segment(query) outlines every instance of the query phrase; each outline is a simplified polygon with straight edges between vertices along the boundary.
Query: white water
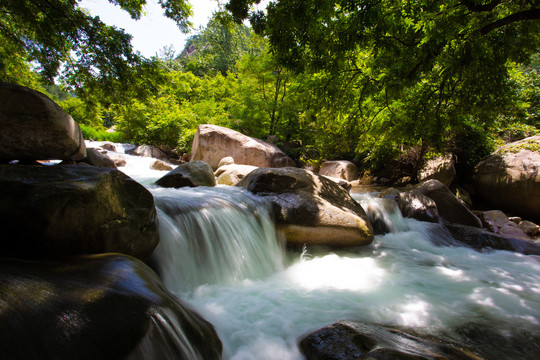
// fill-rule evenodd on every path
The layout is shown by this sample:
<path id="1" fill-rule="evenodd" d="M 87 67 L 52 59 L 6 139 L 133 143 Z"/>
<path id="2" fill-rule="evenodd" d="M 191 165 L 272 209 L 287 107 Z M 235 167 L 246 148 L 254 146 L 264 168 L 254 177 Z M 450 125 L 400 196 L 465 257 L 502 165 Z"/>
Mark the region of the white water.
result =
<path id="1" fill-rule="evenodd" d="M 370 321 L 382 324 L 411 326 L 434 335 L 471 323 L 503 329 L 509 326 L 535 332 L 540 331 L 540 264 L 537 258 L 505 251 L 479 252 L 455 245 L 449 234 L 437 225 L 401 218 L 398 212 L 381 208 L 378 199 L 356 197 L 360 203 L 378 211 L 390 222 L 391 233 L 377 237 L 371 246 L 339 252 L 312 247 L 301 253 L 290 251 L 284 256 L 262 205 L 253 211 L 254 198 L 234 188 L 207 189 L 165 190 L 149 186 L 159 205 L 168 209 L 159 212 L 161 243 L 156 253 L 161 263 L 165 285 L 195 308 L 214 325 L 224 345 L 224 359 L 303 359 L 296 345 L 300 337 L 323 326 L 342 319 Z M 204 243 L 205 252 L 216 252 L 201 259 L 200 229 L 191 234 L 184 223 L 196 222 L 195 229 L 205 222 L 212 228 L 212 241 L 221 243 Z M 205 220 L 196 220 L 185 213 L 197 214 Z M 138 171 L 126 169 L 128 174 L 137 178 Z M 171 211 L 174 201 L 181 205 Z M 149 184 L 149 178 L 145 175 L 142 182 Z M 227 213 L 222 220 L 219 212 Z"/>

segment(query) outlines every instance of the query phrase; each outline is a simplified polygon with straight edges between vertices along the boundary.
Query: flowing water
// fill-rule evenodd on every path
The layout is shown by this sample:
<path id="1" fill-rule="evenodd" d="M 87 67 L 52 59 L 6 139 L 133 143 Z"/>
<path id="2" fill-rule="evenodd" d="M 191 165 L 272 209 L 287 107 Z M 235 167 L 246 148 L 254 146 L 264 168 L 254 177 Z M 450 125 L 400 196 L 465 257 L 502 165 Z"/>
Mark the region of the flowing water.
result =
<path id="1" fill-rule="evenodd" d="M 502 251 L 478 252 L 457 243 L 442 226 L 402 218 L 397 208 L 371 194 L 353 194 L 354 198 L 376 218 L 386 223 L 388 234 L 376 236 L 372 245 L 339 251 L 310 247 L 300 251 L 284 250 L 282 239 L 274 231 L 271 213 L 262 201 L 240 189 L 229 187 L 182 189 L 162 189 L 150 184 L 152 176 L 143 175 L 138 166 L 121 169 L 145 184 L 154 195 L 159 214 L 161 242 L 154 255 L 164 284 L 180 298 L 192 305 L 199 313 L 214 325 L 224 345 L 224 359 L 303 359 L 296 344 L 301 336 L 341 319 L 358 320 L 382 324 L 412 327 L 424 333 L 459 338 L 461 328 L 488 329 L 513 339 L 522 334 L 540 336 L 540 263 L 537 257 Z M 501 349 L 501 359 L 518 358 L 507 355 Z"/>

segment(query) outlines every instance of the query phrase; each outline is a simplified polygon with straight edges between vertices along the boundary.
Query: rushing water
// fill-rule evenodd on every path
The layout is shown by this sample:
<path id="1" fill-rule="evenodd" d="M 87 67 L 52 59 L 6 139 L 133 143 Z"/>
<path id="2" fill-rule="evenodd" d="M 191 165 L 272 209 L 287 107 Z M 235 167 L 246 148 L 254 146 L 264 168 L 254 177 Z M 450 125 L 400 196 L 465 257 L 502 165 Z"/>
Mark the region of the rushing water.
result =
<path id="1" fill-rule="evenodd" d="M 271 215 L 265 205 L 255 197 L 239 189 L 226 187 L 170 190 L 152 186 L 145 175 L 142 180 L 154 194 L 159 213 L 161 242 L 155 254 L 165 285 L 178 296 L 189 303 L 214 325 L 224 345 L 224 357 L 228 359 L 303 359 L 297 347 L 298 339 L 305 334 L 341 319 L 360 320 L 383 324 L 413 327 L 424 333 L 457 336 L 457 330 L 469 325 L 511 334 L 512 329 L 539 335 L 540 327 L 540 264 L 537 257 L 502 251 L 479 252 L 458 244 L 440 225 L 402 218 L 398 210 L 385 201 L 366 194 L 354 196 L 372 215 L 385 222 L 390 232 L 375 237 L 374 243 L 366 247 L 335 251 L 323 248 L 307 248 L 301 251 L 284 250 L 281 239 L 274 231 Z M 138 170 L 125 168 L 127 174 L 137 178 Z M 513 357 L 501 354 L 501 359 Z"/>

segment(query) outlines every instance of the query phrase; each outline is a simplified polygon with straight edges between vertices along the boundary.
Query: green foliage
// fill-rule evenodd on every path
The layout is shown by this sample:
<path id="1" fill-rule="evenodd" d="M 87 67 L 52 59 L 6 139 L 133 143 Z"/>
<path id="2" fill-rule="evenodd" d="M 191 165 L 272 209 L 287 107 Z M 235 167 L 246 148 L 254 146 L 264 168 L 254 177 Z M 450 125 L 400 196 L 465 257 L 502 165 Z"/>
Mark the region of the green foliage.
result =
<path id="1" fill-rule="evenodd" d="M 121 143 L 126 141 L 126 138 L 124 134 L 120 132 L 109 132 L 103 129 L 97 129 L 91 126 L 83 124 L 79 124 L 81 131 L 83 135 L 84 139 L 88 140 L 101 141 L 108 141 L 116 143 Z"/>

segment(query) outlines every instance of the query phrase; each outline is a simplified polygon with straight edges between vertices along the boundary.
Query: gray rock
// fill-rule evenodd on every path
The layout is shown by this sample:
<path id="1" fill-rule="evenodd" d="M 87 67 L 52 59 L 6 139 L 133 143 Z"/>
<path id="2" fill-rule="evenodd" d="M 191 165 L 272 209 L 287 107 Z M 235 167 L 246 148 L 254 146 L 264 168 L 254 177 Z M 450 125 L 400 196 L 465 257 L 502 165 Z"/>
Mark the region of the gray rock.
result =
<path id="1" fill-rule="evenodd" d="M 402 192 L 398 201 L 398 205 L 403 216 L 421 221 L 436 223 L 440 221 L 439 211 L 435 201 L 417 190 L 410 190 L 403 193 Z"/>
<path id="2" fill-rule="evenodd" d="M 238 185 L 264 198 L 272 204 L 277 224 L 285 236 L 289 245 L 319 244 L 337 247 L 367 245 L 373 241 L 373 230 L 365 212 L 359 204 L 351 198 L 348 192 L 333 181 L 306 170 L 295 168 L 258 168 L 243 178 Z"/>
<path id="3" fill-rule="evenodd" d="M 86 156 L 86 146 L 79 125 L 54 102 L 44 94 L 19 85 L 0 83 L 0 160 L 83 160 Z"/>
<path id="4" fill-rule="evenodd" d="M 427 160 L 417 174 L 417 178 L 420 183 L 427 180 L 434 179 L 439 181 L 448 187 L 454 180 L 456 176 L 456 172 L 454 164 L 454 158 L 452 154 L 448 154 L 436 157 L 432 159 Z"/>
<path id="5" fill-rule="evenodd" d="M 118 170 L 91 166 L 64 165 L 46 166 L 0 165 L 0 225 L 4 232 L 12 235 L 3 237 L 0 243 L 0 254 L 4 256 L 31 257 L 40 256 L 46 257 L 111 252 L 124 253 L 144 260 L 147 259 L 159 241 L 157 230 L 156 215 L 152 194 L 144 187 Z"/>
<path id="6" fill-rule="evenodd" d="M 188 187 L 207 186 L 216 186 L 216 180 L 213 172 L 210 166 L 206 162 L 200 161 L 192 161 L 178 166 L 178 167 L 172 170 L 154 183 L 163 187 L 171 187 L 178 188 L 188 186 Z"/>
<path id="7" fill-rule="evenodd" d="M 323 162 L 319 171 L 319 174 L 334 178 L 343 179 L 347 181 L 352 181 L 357 179 L 359 175 L 358 169 L 356 165 L 350 161 L 344 160 L 337 160 L 335 161 L 327 161 Z"/>
<path id="8" fill-rule="evenodd" d="M 113 159 L 106 155 L 106 151 L 103 152 L 98 149 L 94 148 L 87 148 L 87 156 L 82 162 L 86 163 L 93 166 L 101 167 L 116 168 L 115 163 Z"/>

